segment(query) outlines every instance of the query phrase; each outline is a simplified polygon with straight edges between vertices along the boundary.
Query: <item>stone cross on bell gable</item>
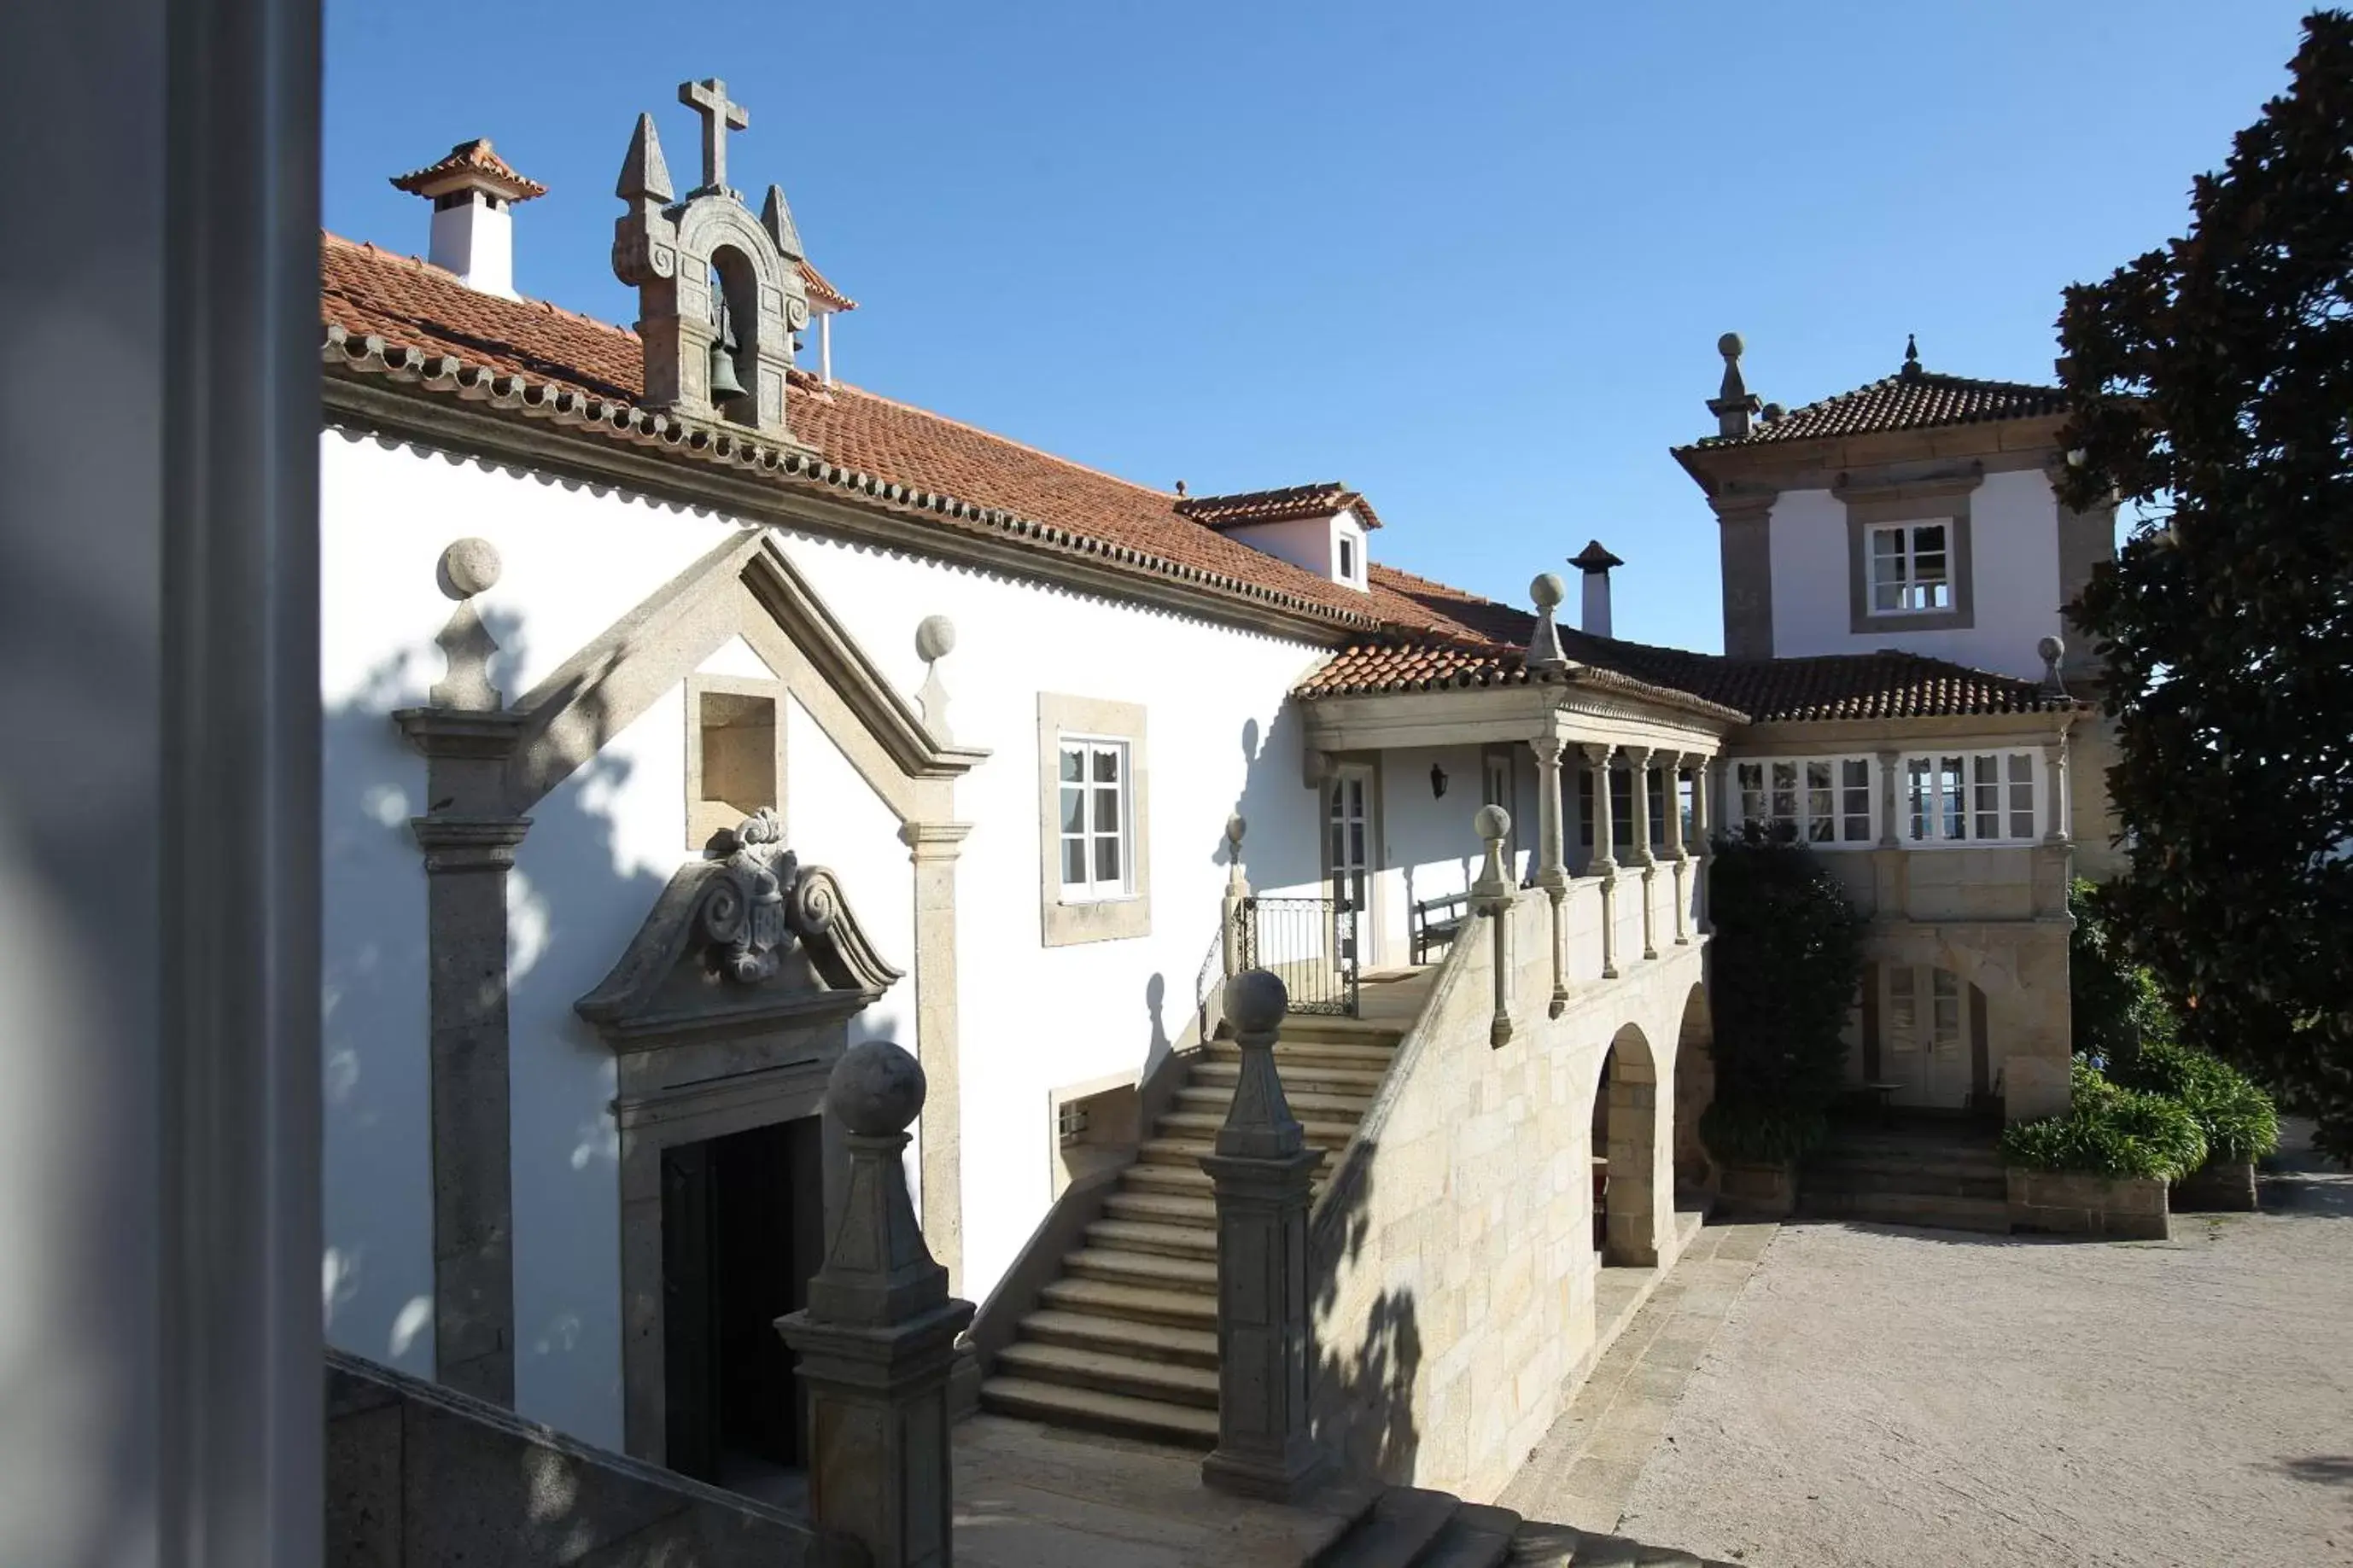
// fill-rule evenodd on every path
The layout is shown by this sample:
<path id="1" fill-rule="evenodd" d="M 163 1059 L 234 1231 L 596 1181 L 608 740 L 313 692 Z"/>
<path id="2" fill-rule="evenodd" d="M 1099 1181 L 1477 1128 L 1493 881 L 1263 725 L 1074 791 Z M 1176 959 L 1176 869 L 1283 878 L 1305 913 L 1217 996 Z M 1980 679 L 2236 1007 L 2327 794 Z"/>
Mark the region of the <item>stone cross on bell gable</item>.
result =
<path id="1" fill-rule="evenodd" d="M 748 110 L 727 99 L 724 80 L 715 78 L 680 85 L 680 102 L 696 110 L 702 119 L 702 192 L 728 192 L 726 182 L 726 131 L 748 129 Z"/>

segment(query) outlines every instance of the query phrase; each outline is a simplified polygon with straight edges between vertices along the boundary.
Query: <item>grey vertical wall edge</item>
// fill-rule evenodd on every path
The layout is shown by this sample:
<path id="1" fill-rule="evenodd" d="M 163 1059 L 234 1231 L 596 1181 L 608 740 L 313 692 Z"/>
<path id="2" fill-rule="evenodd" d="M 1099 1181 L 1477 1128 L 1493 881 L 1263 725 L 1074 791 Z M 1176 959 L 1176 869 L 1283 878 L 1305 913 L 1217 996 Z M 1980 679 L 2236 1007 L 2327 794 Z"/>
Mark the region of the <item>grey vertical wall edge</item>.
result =
<path id="1" fill-rule="evenodd" d="M 322 1527 L 320 1158 L 318 455 L 317 327 L 321 21 L 316 0 L 177 0 L 167 8 L 163 591 L 164 1120 L 164 1182 L 161 1440 L 164 1561 L 295 1567 L 319 1562 Z"/>

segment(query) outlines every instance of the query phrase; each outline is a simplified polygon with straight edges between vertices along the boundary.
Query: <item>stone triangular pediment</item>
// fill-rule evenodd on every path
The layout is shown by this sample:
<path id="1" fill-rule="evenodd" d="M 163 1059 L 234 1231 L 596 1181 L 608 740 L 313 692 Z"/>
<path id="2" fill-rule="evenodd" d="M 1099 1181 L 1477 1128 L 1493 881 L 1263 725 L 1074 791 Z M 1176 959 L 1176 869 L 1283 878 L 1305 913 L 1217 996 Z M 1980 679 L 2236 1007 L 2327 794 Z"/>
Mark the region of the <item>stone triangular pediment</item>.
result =
<path id="1" fill-rule="evenodd" d="M 733 639 L 739 637 L 778 678 L 902 822 L 949 820 L 949 787 L 989 754 L 986 749 L 956 744 L 933 733 L 913 702 L 897 690 L 765 530 L 751 530 L 727 539 L 628 612 L 514 703 L 512 712 L 523 725 L 506 768 L 508 805 L 522 814 L 596 754 L 608 740 Z M 910 633 L 922 616 L 909 615 Z"/>

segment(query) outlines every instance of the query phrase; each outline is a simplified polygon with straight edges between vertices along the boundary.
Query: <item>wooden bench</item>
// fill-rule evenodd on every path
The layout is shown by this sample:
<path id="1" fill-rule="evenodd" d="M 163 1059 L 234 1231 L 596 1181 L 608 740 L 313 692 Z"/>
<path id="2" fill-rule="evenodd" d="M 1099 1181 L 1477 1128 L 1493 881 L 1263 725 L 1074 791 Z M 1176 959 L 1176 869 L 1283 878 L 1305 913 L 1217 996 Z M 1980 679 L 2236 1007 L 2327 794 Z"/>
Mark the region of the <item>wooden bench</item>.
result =
<path id="1" fill-rule="evenodd" d="M 1417 965 L 1428 963 L 1430 949 L 1434 945 L 1451 945 L 1470 914 L 1468 892 L 1461 892 L 1413 903 L 1412 961 Z"/>

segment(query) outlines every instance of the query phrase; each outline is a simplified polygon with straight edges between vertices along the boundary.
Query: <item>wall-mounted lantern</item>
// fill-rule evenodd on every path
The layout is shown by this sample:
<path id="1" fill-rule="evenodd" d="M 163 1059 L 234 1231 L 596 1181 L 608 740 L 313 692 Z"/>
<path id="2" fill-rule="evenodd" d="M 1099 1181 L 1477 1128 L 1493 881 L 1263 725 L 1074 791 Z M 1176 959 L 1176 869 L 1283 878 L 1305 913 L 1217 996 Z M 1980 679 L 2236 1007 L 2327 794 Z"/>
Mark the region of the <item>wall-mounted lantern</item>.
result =
<path id="1" fill-rule="evenodd" d="M 1443 798 L 1448 786 L 1448 776 L 1440 764 L 1433 763 L 1430 772 L 1430 780 L 1434 798 Z"/>

